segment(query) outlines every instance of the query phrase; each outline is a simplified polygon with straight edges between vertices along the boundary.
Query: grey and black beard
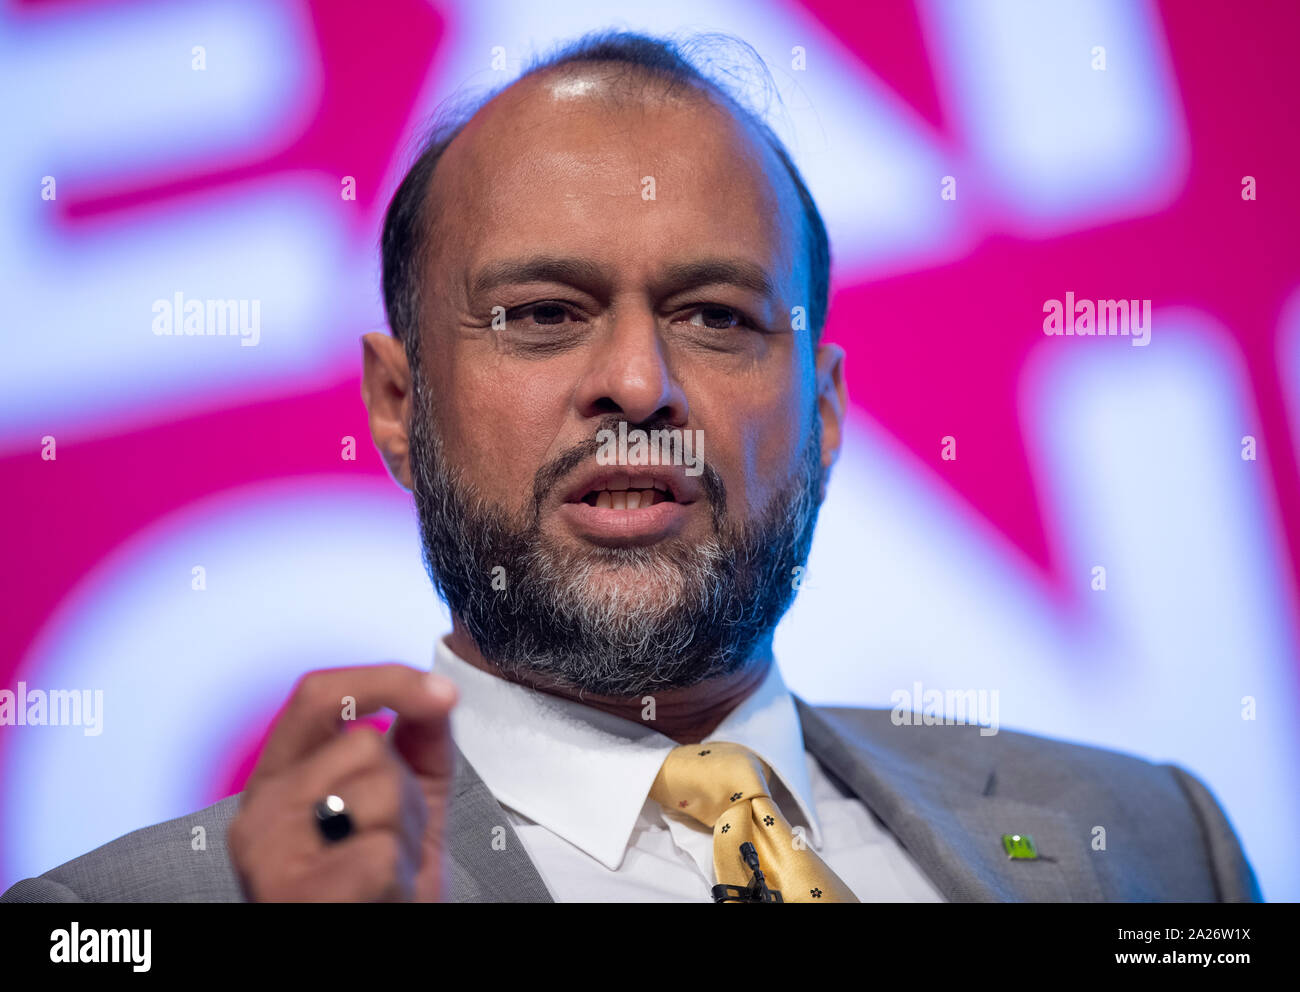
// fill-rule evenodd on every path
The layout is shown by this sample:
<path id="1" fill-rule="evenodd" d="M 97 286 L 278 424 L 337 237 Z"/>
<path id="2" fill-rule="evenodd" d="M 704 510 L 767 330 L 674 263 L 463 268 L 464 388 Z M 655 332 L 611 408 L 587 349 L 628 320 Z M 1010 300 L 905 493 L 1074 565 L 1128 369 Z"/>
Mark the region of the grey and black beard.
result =
<path id="1" fill-rule="evenodd" d="M 713 537 L 695 546 L 671 538 L 650 547 L 565 549 L 542 533 L 540 511 L 545 496 L 577 466 L 595 461 L 596 437 L 552 461 L 536 474 L 532 509 L 520 520 L 474 493 L 446 463 L 419 371 L 415 367 L 410 453 L 425 565 L 435 587 L 483 655 L 507 676 L 524 682 L 623 698 L 688 686 L 741 670 L 794 600 L 796 569 L 806 561 L 820 504 L 821 482 L 820 422 L 814 410 L 812 431 L 797 474 L 750 525 L 736 527 L 728 518 L 724 482 L 706 463 L 700 481 L 712 509 Z M 599 427 L 617 426 L 616 416 Z M 608 573 L 613 566 L 619 574 L 616 582 Z"/>

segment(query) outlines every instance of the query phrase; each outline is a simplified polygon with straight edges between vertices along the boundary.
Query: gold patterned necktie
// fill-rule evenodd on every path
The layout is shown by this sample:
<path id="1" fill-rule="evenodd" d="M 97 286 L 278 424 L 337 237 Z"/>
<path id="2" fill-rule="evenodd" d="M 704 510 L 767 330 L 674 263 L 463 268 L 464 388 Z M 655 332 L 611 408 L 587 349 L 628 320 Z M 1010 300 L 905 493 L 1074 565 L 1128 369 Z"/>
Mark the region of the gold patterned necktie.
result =
<path id="1" fill-rule="evenodd" d="M 753 875 L 741 857 L 740 846 L 748 841 L 754 846 L 769 889 L 780 891 L 784 902 L 859 902 L 850 889 L 807 845 L 806 839 L 795 833 L 770 796 L 771 770 L 755 753 L 740 745 L 721 741 L 679 746 L 667 756 L 649 795 L 663 807 L 688 814 L 714 830 L 714 868 L 716 882 L 745 888 Z"/>

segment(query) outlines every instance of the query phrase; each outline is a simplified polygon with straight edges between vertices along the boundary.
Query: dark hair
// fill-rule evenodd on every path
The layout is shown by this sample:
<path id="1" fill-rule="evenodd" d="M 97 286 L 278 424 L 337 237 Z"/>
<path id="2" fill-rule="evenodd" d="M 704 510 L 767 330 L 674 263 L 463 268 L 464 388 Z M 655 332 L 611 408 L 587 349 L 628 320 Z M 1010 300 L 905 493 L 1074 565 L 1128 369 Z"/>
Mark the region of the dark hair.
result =
<path id="1" fill-rule="evenodd" d="M 408 358 L 418 364 L 420 298 L 419 287 L 428 257 L 427 246 L 430 230 L 425 209 L 432 177 L 443 152 L 483 105 L 520 80 L 549 69 L 582 63 L 612 63 L 627 66 L 629 74 L 703 91 L 719 99 L 740 120 L 752 126 L 770 146 L 790 176 L 800 199 L 811 252 L 808 321 L 814 344 L 820 337 L 828 308 L 830 252 L 826 229 L 815 203 L 785 147 L 772 130 L 732 87 L 716 77 L 721 59 L 734 52 L 734 60 L 721 68 L 721 75 L 736 78 L 745 74 L 762 85 L 770 98 L 774 90 L 768 70 L 752 47 L 736 38 L 710 33 L 682 42 L 623 31 L 605 31 L 584 36 L 548 56 L 533 60 L 518 78 L 469 103 L 451 104 L 440 112 L 421 143 L 418 156 L 396 190 L 385 215 L 381 241 L 384 306 L 392 333 L 405 344 Z"/>

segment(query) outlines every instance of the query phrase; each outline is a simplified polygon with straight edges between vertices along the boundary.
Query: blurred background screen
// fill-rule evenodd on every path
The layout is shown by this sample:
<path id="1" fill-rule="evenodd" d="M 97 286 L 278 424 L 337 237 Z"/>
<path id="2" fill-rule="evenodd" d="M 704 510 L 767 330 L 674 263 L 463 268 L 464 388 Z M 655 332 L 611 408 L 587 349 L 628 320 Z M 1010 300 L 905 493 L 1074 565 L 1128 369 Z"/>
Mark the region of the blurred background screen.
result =
<path id="1" fill-rule="evenodd" d="M 777 633 L 777 656 L 788 685 L 808 701 L 889 707 L 919 686 L 997 691 L 999 726 L 1131 751 L 1192 769 L 1215 791 L 1238 831 L 1268 899 L 1300 899 L 1300 706 L 1297 581 L 1300 570 L 1300 196 L 1295 3 L 984 0 L 713 0 L 351 3 L 10 0 L 0 3 L 0 288 L 0 502 L 0 689 L 103 691 L 97 726 L 0 726 L 0 889 L 146 824 L 187 813 L 241 788 L 269 722 L 301 672 L 385 660 L 431 665 L 434 639 L 451 626 L 422 569 L 414 509 L 374 453 L 359 392 L 362 333 L 383 327 L 377 242 L 381 216 L 428 117 L 445 99 L 502 85 L 534 54 L 597 28 L 733 34 L 767 62 L 776 91 L 755 96 L 803 172 L 829 226 L 834 264 L 828 338 L 846 347 L 851 421 L 798 600 Z M 1045 305 L 1071 299 L 1150 301 L 1149 337 L 1046 335 Z M 167 312 L 207 299 L 237 301 L 253 334 L 197 337 L 156 333 Z"/>

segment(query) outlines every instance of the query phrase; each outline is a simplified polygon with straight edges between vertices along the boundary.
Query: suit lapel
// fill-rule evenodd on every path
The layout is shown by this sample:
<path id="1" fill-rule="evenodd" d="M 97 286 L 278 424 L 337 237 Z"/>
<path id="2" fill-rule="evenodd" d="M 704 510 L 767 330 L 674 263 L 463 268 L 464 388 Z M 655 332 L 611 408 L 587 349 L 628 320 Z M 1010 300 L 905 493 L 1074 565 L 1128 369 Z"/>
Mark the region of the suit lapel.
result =
<path id="1" fill-rule="evenodd" d="M 847 785 L 890 830 L 949 901 L 1096 901 L 1105 898 L 1090 859 L 1087 832 L 1056 810 L 998 796 L 994 764 L 977 746 L 939 760 L 926 760 L 927 751 L 902 752 L 908 734 L 925 734 L 925 728 L 888 726 L 889 733 L 867 721 L 849 723 L 821 713 L 795 696 L 807 747 L 822 764 Z M 1001 836 L 1008 833 L 1027 833 L 1034 838 L 1041 857 L 1037 860 L 1011 860 L 1002 848 Z"/>
<path id="2" fill-rule="evenodd" d="M 455 782 L 446 830 L 448 841 L 447 863 L 449 871 L 448 893 L 450 902 L 553 902 L 546 885 L 528 856 L 506 813 L 458 748 L 454 746 L 456 763 Z"/>
<path id="3" fill-rule="evenodd" d="M 922 760 L 924 753 L 904 754 L 899 745 L 908 738 L 883 733 L 868 722 L 849 724 L 823 715 L 794 695 L 807 749 L 879 817 L 948 900 L 956 902 L 991 901 L 1098 901 L 1105 898 L 1090 859 L 1086 831 L 1057 810 L 997 796 L 995 767 L 974 749 L 938 765 Z M 503 809 L 457 747 L 456 782 L 447 827 L 450 902 L 554 902 Z M 1003 833 L 1028 833 L 1035 838 L 1041 857 L 1037 860 L 1010 860 L 1002 849 Z M 893 734 L 925 732 L 916 728 L 894 728 Z"/>

